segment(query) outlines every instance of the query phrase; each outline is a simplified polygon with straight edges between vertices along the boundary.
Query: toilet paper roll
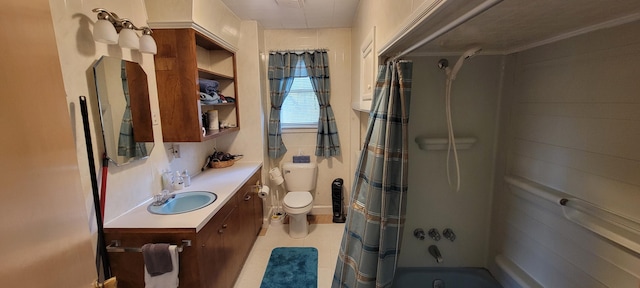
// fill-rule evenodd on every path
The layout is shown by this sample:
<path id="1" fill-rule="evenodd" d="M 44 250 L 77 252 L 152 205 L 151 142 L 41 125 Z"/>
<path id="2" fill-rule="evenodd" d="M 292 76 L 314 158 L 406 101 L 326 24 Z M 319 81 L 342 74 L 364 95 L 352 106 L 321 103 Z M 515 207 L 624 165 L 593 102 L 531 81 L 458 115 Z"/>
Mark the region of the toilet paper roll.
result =
<path id="1" fill-rule="evenodd" d="M 260 188 L 260 189 L 258 193 L 258 197 L 262 199 L 269 197 L 270 193 L 270 188 L 268 186 L 264 185 Z"/>
<path id="2" fill-rule="evenodd" d="M 218 111 L 216 110 L 209 110 L 207 113 L 207 114 L 209 121 L 209 130 L 219 130 L 219 124 Z"/>
<path id="3" fill-rule="evenodd" d="M 281 172 L 279 168 L 275 167 L 275 168 L 270 169 L 269 174 L 270 174 L 270 178 L 273 184 L 277 185 L 281 185 L 284 181 Z"/>

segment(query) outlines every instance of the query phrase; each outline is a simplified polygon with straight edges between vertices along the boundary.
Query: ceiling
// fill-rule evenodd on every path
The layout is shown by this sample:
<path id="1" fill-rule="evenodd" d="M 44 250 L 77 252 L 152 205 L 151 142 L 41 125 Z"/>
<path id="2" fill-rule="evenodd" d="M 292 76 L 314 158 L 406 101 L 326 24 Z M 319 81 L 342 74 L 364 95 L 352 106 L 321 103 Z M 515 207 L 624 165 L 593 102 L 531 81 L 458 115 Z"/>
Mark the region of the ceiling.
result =
<path id="1" fill-rule="evenodd" d="M 504 0 L 481 14 L 443 35 L 416 49 L 411 55 L 426 55 L 445 54 L 453 52 L 460 53 L 472 46 L 479 45 L 483 47 L 482 54 L 508 54 L 587 32 L 630 22 L 640 20 L 640 0 L 617 0 L 613 1 L 589 0 Z M 423 22 L 384 53 L 388 55 L 398 54 L 435 31 L 484 1 L 480 0 L 449 0 L 447 4 Z"/>
<path id="2" fill-rule="evenodd" d="M 266 29 L 301 29 L 324 28 L 340 28 L 351 27 L 354 16 L 358 6 L 359 0 L 222 0 L 222 2 L 240 18 L 244 20 L 256 20 L 260 25 Z"/>
<path id="3" fill-rule="evenodd" d="M 412 55 L 426 55 L 459 53 L 465 51 L 469 46 L 479 45 L 483 47 L 483 54 L 507 54 L 520 51 L 550 42 L 598 29 L 640 20 L 640 0 L 504 0 L 488 10 L 445 34 L 413 50 Z M 242 20 L 256 20 L 266 29 L 290 29 L 335 28 L 351 27 L 360 0 L 221 0 Z M 397 41 L 382 47 L 383 55 L 395 55 L 413 46 L 413 45 L 475 7 L 485 2 L 485 0 L 446 0 L 442 6 Z"/>

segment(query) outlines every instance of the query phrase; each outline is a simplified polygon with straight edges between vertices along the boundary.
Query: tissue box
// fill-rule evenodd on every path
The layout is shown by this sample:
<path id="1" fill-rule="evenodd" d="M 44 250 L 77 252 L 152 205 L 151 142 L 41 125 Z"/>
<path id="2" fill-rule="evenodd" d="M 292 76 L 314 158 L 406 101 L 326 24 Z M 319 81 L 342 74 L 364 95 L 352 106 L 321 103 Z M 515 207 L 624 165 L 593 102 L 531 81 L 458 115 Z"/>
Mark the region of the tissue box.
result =
<path id="1" fill-rule="evenodd" d="M 293 156 L 293 163 L 310 163 L 310 156 L 306 155 L 301 155 L 297 156 Z"/>

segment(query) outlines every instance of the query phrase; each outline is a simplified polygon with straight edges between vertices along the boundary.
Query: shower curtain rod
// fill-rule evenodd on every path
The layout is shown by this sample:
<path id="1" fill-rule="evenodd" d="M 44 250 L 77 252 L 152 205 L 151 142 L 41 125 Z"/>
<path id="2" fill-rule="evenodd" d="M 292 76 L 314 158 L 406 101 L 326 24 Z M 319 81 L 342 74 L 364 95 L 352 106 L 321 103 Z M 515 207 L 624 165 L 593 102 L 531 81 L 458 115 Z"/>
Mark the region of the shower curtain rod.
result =
<path id="1" fill-rule="evenodd" d="M 475 7 L 471 10 L 457 18 L 420 41 L 401 52 L 392 58 L 393 61 L 397 60 L 401 57 L 405 56 L 420 47 L 449 32 L 450 31 L 461 25 L 480 14 L 486 11 L 497 4 L 504 0 L 486 0 L 481 4 Z"/>

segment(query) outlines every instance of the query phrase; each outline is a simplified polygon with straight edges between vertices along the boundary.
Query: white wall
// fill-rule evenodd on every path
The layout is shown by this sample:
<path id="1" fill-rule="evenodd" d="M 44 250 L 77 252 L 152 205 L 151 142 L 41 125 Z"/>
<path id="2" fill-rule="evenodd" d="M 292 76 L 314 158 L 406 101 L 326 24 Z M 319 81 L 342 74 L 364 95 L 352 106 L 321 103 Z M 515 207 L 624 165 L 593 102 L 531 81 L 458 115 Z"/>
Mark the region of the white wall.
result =
<path id="1" fill-rule="evenodd" d="M 446 139 L 447 135 L 445 108 L 445 73 L 436 66 L 440 57 L 421 57 L 413 58 L 413 75 L 409 125 L 409 189 L 407 195 L 407 213 L 399 266 L 434 266 L 461 267 L 474 266 L 481 267 L 485 265 L 488 244 L 493 174 L 492 170 L 500 85 L 501 56 L 480 56 L 467 60 L 452 85 L 451 102 L 454 130 L 456 137 L 476 137 L 477 141 L 470 150 L 458 150 L 461 179 L 459 193 L 449 187 L 446 172 L 447 151 L 425 151 L 420 149 L 414 140 L 418 136 L 426 136 Z M 425 232 L 432 228 L 438 229 L 441 233 L 446 228 L 452 228 L 458 237 L 453 243 L 443 238 L 438 243 L 428 238 L 422 242 L 415 238 L 412 231 L 417 228 L 422 228 Z M 437 264 L 427 251 L 430 244 L 437 244 L 443 256 L 444 264 Z M 453 64 L 458 57 L 446 57 Z M 455 171 L 452 160 L 452 171 Z"/>
<path id="2" fill-rule="evenodd" d="M 345 182 L 345 187 L 350 187 L 350 179 L 353 172 L 349 168 L 351 147 L 349 141 L 350 130 L 351 102 L 350 92 L 351 88 L 350 76 L 351 70 L 351 29 L 305 29 L 303 30 L 265 30 L 265 47 L 267 51 L 275 50 L 328 49 L 331 86 L 331 103 L 336 119 L 340 140 L 342 156 L 327 158 L 314 156 L 316 139 L 316 132 L 304 133 L 287 133 L 283 135 L 283 141 L 289 151 L 281 159 L 281 161 L 271 165 L 280 165 L 285 162 L 292 162 L 292 156 L 297 155 L 299 151 L 311 156 L 311 161 L 318 163 L 319 170 L 316 189 L 314 193 L 314 209 L 311 214 L 331 214 L 331 183 L 336 178 L 343 178 Z M 266 107 L 270 107 L 270 102 L 267 98 Z M 267 56 L 264 61 L 269 61 Z M 276 190 L 272 186 L 272 191 Z"/>
<path id="3" fill-rule="evenodd" d="M 148 15 L 148 21 L 153 24 L 151 28 L 186 28 L 193 27 L 193 23 L 211 33 L 221 45 L 228 48 L 239 49 L 239 42 L 241 25 L 241 21 L 221 0 L 152 0 L 150 1 L 145 1 Z"/>
<path id="4" fill-rule="evenodd" d="M 91 12 L 92 8 L 100 7 L 115 12 L 121 17 L 130 18 L 137 26 L 145 26 L 147 17 L 144 1 L 111 1 L 106 5 L 100 1 L 72 1 L 51 0 L 50 3 L 66 93 L 74 129 L 78 160 L 87 213 L 93 220 L 93 211 L 90 179 L 81 119 L 79 113 L 78 96 L 87 94 L 93 138 L 95 161 L 99 172 L 100 158 L 103 150 L 96 94 L 92 66 L 102 55 L 106 55 L 140 63 L 148 77 L 151 112 L 161 118 L 159 112 L 153 55 L 145 54 L 121 48 L 117 45 L 108 45 L 92 41 L 93 24 L 96 20 L 96 13 Z M 169 151 L 171 143 L 162 143 L 161 125 L 155 125 L 154 130 L 155 147 L 148 158 L 131 164 L 119 167 L 111 164 L 109 168 L 107 187 L 105 222 L 109 221 L 150 198 L 154 194 L 161 191 L 161 170 L 168 168 L 175 170 L 187 169 L 193 175 L 199 173 L 207 154 L 211 153 L 216 145 L 216 140 L 211 140 L 201 143 L 178 143 L 181 147 L 181 158 L 174 160 Z"/>
<path id="5" fill-rule="evenodd" d="M 0 280 L 2 287 L 88 287 L 97 277 L 93 254 L 95 250 L 88 228 L 88 218 L 86 214 L 70 118 L 68 112 L 53 25 L 48 0 L 33 1 L 1 1 L 0 7 L 4 14 L 0 18 L 0 38 L 12 40 L 6 41 L 0 54 L 2 98 L 0 130 L 4 136 L 0 151 L 0 181 L 4 184 L 1 191 L 0 244 Z"/>
<path id="6" fill-rule="evenodd" d="M 640 23 L 636 22 L 587 34 L 510 56 L 509 68 L 512 72 L 505 83 L 499 162 L 496 178 L 496 195 L 492 221 L 491 256 L 502 255 L 516 264 L 545 287 L 638 287 L 640 275 L 640 257 L 566 220 L 558 206 L 537 198 L 513 196 L 512 192 L 525 192 L 505 185 L 502 178 L 506 175 L 521 177 L 585 200 L 620 214 L 640 220 L 640 153 L 637 146 L 640 141 L 640 103 L 638 74 L 640 76 L 640 38 L 637 33 Z M 508 287 L 518 287 L 502 276 Z M 494 268 L 495 275 L 503 275 L 499 269 Z"/>

